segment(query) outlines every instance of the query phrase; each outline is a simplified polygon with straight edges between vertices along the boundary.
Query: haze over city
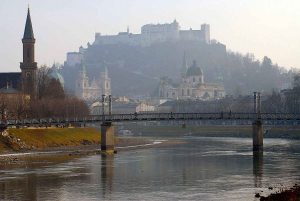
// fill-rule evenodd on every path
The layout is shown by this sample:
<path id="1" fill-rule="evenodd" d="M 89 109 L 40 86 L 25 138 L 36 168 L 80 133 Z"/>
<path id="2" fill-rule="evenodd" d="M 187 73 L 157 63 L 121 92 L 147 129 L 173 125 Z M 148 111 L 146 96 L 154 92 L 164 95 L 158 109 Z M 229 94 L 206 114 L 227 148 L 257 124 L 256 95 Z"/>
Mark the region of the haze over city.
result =
<path id="1" fill-rule="evenodd" d="M 102 200 L 183 200 L 187 201 L 272 200 L 300 200 L 300 194 L 300 38 L 300 2 L 295 0 L 147 0 L 0 0 L 0 56 L 0 200 L 73 200 L 77 201 Z"/>
<path id="2" fill-rule="evenodd" d="M 116 34 L 120 31 L 126 31 L 128 25 L 131 33 L 140 33 L 140 26 L 149 23 L 159 23 L 172 22 L 175 18 L 180 24 L 182 29 L 199 29 L 201 23 L 207 23 L 211 25 L 211 37 L 227 45 L 228 49 L 235 52 L 248 53 L 253 53 L 257 59 L 261 59 L 266 55 L 271 58 L 273 62 L 288 68 L 292 67 L 300 68 L 300 20 L 300 2 L 296 0 L 283 1 L 279 0 L 234 0 L 230 1 L 222 0 L 205 1 L 193 0 L 166 0 L 162 1 L 156 0 L 152 1 L 140 0 L 125 1 L 117 0 L 93 0 L 87 1 L 75 0 L 71 1 L 63 0 L 40 1 L 36 0 L 21 1 L 17 0 L 1 0 L 0 7 L 0 21 L 2 44 L 0 51 L 1 59 L 0 70 L 5 71 L 18 71 L 22 55 L 21 51 L 17 52 L 21 47 L 21 41 L 25 21 L 26 9 L 29 3 L 32 13 L 34 30 L 37 41 L 36 45 L 37 53 L 36 58 L 39 65 L 45 64 L 50 65 L 54 62 L 64 63 L 67 51 L 77 51 L 79 46 L 86 46 L 87 42 L 93 42 L 95 32 L 101 32 L 101 34 Z"/>

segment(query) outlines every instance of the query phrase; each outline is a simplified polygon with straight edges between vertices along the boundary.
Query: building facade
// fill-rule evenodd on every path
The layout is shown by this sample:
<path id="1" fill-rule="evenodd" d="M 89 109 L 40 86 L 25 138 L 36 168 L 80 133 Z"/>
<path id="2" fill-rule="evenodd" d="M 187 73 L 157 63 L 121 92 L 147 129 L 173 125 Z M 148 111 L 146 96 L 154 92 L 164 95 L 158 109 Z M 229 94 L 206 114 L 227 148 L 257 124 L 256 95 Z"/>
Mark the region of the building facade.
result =
<path id="1" fill-rule="evenodd" d="M 75 93 L 77 97 L 85 100 L 89 100 L 98 99 L 102 97 L 102 95 L 107 95 L 105 96 L 111 95 L 111 80 L 108 75 L 108 71 L 106 67 L 104 71 L 105 72 L 101 72 L 99 78 L 101 79 L 92 78 L 94 79 L 90 80 L 87 74 L 86 68 L 84 64 L 82 64 L 82 68 L 78 75 L 78 77 L 76 81 L 75 92 Z"/>
<path id="2" fill-rule="evenodd" d="M 204 83 L 204 76 L 203 72 L 201 68 L 197 66 L 196 61 L 193 61 L 193 64 L 187 68 L 186 59 L 184 55 L 184 60 L 181 72 L 182 74 L 181 82 L 177 85 L 175 85 L 169 80 L 165 78 L 161 79 L 159 87 L 159 98 L 166 99 L 191 99 L 208 100 L 212 100 L 219 99 L 225 97 L 225 91 L 223 86 L 219 84 L 209 83 Z"/>
<path id="3" fill-rule="evenodd" d="M 30 99 L 35 99 L 37 96 L 37 64 L 35 61 L 35 40 L 34 36 L 29 8 L 28 8 L 26 21 L 24 33 L 22 40 L 23 46 L 23 60 L 20 65 L 21 72 L 0 73 L 0 87 L 3 95 L 5 92 L 9 93 L 12 91 L 24 94 L 26 97 L 30 97 Z"/>

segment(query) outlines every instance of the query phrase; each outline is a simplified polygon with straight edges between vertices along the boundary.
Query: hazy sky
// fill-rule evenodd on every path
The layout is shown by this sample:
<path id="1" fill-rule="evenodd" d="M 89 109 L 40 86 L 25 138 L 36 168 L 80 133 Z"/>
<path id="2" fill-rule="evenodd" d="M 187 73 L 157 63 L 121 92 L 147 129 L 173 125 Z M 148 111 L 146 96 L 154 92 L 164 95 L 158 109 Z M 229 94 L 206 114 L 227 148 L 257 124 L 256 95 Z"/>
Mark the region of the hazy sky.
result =
<path id="1" fill-rule="evenodd" d="M 0 0 L 0 71 L 19 71 L 19 63 L 22 59 L 22 38 L 26 19 L 27 5 L 30 4 L 31 14 L 36 43 L 36 59 L 39 65 L 44 64 L 52 65 L 53 61 L 63 63 L 66 57 L 66 52 L 77 51 L 80 45 L 86 46 L 87 42 L 94 42 L 94 32 L 100 32 L 104 34 L 115 34 L 120 31 L 125 31 L 128 25 L 133 33 L 139 32 L 142 25 L 148 23 L 159 23 L 171 22 L 176 18 L 183 29 L 200 29 L 200 24 L 207 23 L 211 25 L 211 37 L 227 45 L 228 49 L 244 53 L 251 52 L 260 60 L 265 55 L 269 56 L 274 62 L 282 66 L 300 68 L 300 0 L 294 0 L 25 0 Z"/>

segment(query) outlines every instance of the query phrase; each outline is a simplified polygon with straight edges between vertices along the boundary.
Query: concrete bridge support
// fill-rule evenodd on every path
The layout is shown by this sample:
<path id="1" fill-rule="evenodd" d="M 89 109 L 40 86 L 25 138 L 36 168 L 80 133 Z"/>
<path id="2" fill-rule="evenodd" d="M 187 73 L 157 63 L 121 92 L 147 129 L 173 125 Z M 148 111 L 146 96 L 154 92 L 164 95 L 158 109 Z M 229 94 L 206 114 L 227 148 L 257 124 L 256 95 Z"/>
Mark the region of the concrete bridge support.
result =
<path id="1" fill-rule="evenodd" d="M 256 152 L 263 151 L 263 126 L 261 120 L 257 120 L 255 121 L 254 121 L 252 125 L 253 135 L 253 151 Z"/>
<path id="2" fill-rule="evenodd" d="M 114 152 L 115 140 L 114 131 L 114 127 L 112 123 L 113 122 L 103 122 L 101 125 L 101 152 L 107 154 L 113 154 Z"/>
<path id="3" fill-rule="evenodd" d="M 253 134 L 253 150 L 254 152 L 259 151 L 263 151 L 263 127 L 261 117 L 261 97 L 259 92 L 254 92 L 254 113 L 255 115 L 252 126 Z"/>

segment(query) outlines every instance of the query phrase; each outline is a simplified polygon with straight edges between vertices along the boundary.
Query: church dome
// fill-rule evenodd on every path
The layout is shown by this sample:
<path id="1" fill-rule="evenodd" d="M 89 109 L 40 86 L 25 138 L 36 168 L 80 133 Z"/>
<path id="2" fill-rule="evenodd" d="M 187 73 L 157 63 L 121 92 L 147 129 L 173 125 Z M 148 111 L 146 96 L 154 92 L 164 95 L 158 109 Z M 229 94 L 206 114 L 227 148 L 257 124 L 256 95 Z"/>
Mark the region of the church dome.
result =
<path id="1" fill-rule="evenodd" d="M 59 81 L 62 87 L 64 87 L 64 79 L 62 75 L 57 71 L 56 67 L 52 67 L 52 69 L 50 71 L 49 77 L 53 79 L 55 79 Z"/>
<path id="2" fill-rule="evenodd" d="M 203 74 L 202 70 L 201 68 L 197 66 L 196 62 L 194 59 L 192 66 L 189 67 L 186 73 L 187 78 L 188 77 L 193 76 L 202 76 Z"/>

